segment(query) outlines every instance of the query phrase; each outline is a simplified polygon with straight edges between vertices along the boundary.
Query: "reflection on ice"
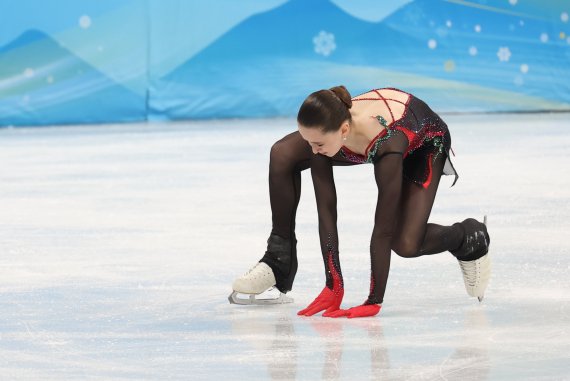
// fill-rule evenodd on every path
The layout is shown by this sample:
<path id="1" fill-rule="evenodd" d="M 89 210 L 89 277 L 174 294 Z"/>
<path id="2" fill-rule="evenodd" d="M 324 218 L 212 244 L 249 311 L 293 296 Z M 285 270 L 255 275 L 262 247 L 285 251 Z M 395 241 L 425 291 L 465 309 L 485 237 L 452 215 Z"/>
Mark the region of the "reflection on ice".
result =
<path id="1" fill-rule="evenodd" d="M 289 310 L 273 313 L 262 311 L 248 315 L 247 319 L 232 319 L 232 335 L 241 338 L 258 354 L 249 358 L 257 373 L 260 367 L 267 372 L 268 379 L 275 380 L 309 379 L 340 380 L 353 376 L 360 379 L 399 380 L 411 378 L 419 379 L 472 380 L 489 380 L 491 363 L 489 356 L 488 320 L 484 309 L 472 309 L 465 312 L 464 326 L 456 332 L 449 332 L 453 345 L 437 342 L 437 337 L 427 338 L 425 342 L 399 342 L 397 336 L 384 334 L 384 325 L 392 325 L 380 319 L 371 318 L 358 320 L 311 318 L 292 318 Z M 420 347 L 425 354 L 418 362 L 404 353 L 407 347 Z M 444 349 L 436 356 L 430 353 L 430 345 Z M 403 352 L 390 353 L 390 346 L 404 346 Z M 241 356 L 248 356 L 247 348 Z"/>
<path id="2" fill-rule="evenodd" d="M 484 309 L 480 308 L 466 310 L 463 331 L 458 336 L 459 344 L 451 355 L 442 362 L 440 366 L 440 376 L 445 380 L 487 380 L 489 376 L 490 365 L 489 352 L 489 339 L 486 335 L 488 328 L 488 320 Z"/>

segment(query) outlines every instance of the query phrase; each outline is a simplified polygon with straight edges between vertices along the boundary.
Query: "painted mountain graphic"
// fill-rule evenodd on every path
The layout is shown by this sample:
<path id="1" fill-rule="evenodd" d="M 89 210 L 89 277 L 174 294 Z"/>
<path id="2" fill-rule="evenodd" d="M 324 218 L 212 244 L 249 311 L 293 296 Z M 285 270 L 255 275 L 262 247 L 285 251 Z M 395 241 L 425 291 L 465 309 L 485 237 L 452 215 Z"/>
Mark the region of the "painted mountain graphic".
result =
<path id="1" fill-rule="evenodd" d="M 498 27 L 509 29 L 513 23 L 520 25 L 520 17 L 502 13 L 492 14 L 492 26 L 483 22 L 490 16 L 483 10 L 464 7 L 449 2 L 421 0 L 410 3 L 382 22 L 370 23 L 350 16 L 328 0 L 292 0 L 277 8 L 249 18 L 228 32 L 198 54 L 155 83 L 151 92 L 151 112 L 163 113 L 175 119 L 188 118 L 294 115 L 300 103 L 309 92 L 343 83 L 354 93 L 385 85 L 402 86 L 394 78 L 408 76 L 404 82 L 413 85 L 405 90 L 422 93 L 433 81 L 449 81 L 448 86 L 457 88 L 463 84 L 570 103 L 568 84 L 543 82 L 547 72 L 552 75 L 552 69 L 568 72 L 568 58 L 558 47 L 540 43 L 538 37 L 529 42 L 534 30 L 539 29 L 534 20 L 527 20 L 528 37 L 506 36 L 507 45 L 476 30 L 475 20 L 482 19 L 480 27 L 489 32 Z M 484 100 L 472 108 L 471 99 L 461 102 L 456 93 L 444 91 L 445 84 L 438 82 L 446 111 L 476 109 L 490 106 Z M 490 109 L 503 110 L 512 107 L 511 102 L 496 103 L 496 96 Z M 222 84 L 219 88 L 212 87 L 213 83 Z M 472 26 L 464 20 L 474 20 Z M 501 46 L 502 58 L 497 57 Z M 449 19 L 454 14 L 462 15 Z"/>
<path id="2" fill-rule="evenodd" d="M 26 46 L 46 38 L 45 34 L 36 30 L 29 30 L 21 35 L 13 41 L 2 47 L 0 47 L 0 53 L 7 52 L 18 48 Z"/>
<path id="3" fill-rule="evenodd" d="M 145 100 L 112 80 L 60 45 L 48 35 L 36 30 L 29 30 L 5 46 L 0 48 L 0 125 L 14 124 L 21 125 L 39 125 L 77 123 L 96 123 L 108 121 L 110 115 L 124 121 L 145 119 Z"/>
<path id="4" fill-rule="evenodd" d="M 151 107 L 158 113 L 166 112 L 173 117 L 209 117 L 217 116 L 213 106 L 221 96 L 228 110 L 221 110 L 222 115 L 241 116 L 240 106 L 246 105 L 249 113 L 252 107 L 257 108 L 260 115 L 290 115 L 304 97 L 316 89 L 337 84 L 342 78 L 330 83 L 330 77 L 319 72 L 319 65 L 333 63 L 361 65 L 377 65 L 381 63 L 388 67 L 397 67 L 390 62 L 390 57 L 411 46 L 419 44 L 417 38 L 396 31 L 379 23 L 366 22 L 350 16 L 328 0 L 292 0 L 278 8 L 250 17 L 192 58 L 162 78 L 164 87 L 160 83 L 155 86 L 152 94 L 159 98 L 160 102 L 151 101 Z M 192 99 L 187 103 L 177 103 L 178 94 L 168 95 L 173 91 L 184 92 L 196 99 L 205 95 L 212 97 L 212 102 L 194 103 Z M 273 88 L 284 88 L 278 96 L 285 100 L 282 108 L 276 109 L 272 97 Z M 223 82 L 225 87 L 233 90 L 223 94 L 211 88 L 210 83 Z"/>
<path id="5" fill-rule="evenodd" d="M 380 23 L 365 22 L 349 15 L 328 0 L 292 0 L 285 4 L 262 14 L 251 17 L 234 28 L 190 60 L 192 65 L 207 64 L 216 61 L 229 61 L 252 60 L 274 56 L 338 62 L 378 63 L 378 59 L 387 60 L 389 53 L 394 53 L 393 48 L 418 43 L 417 37 L 398 32 Z M 320 54 L 315 51 L 315 38 L 319 38 L 321 30 L 334 36 L 335 47 L 328 55 L 326 51 Z M 187 65 L 183 64 L 169 76 L 183 75 Z"/>

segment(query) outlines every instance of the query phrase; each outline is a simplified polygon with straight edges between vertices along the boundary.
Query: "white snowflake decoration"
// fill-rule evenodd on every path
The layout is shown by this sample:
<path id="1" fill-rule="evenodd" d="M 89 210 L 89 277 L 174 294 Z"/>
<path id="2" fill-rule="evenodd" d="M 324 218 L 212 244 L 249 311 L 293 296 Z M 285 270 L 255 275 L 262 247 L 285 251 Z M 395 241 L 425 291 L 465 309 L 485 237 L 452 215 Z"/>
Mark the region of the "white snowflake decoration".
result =
<path id="1" fill-rule="evenodd" d="M 84 15 L 79 18 L 79 26 L 84 29 L 88 29 L 91 26 L 92 22 L 91 18 L 87 15 Z"/>
<path id="2" fill-rule="evenodd" d="M 561 21 L 566 22 L 570 21 L 569 20 L 569 14 L 566 12 L 562 12 L 560 18 L 561 16 Z"/>
<path id="3" fill-rule="evenodd" d="M 549 39 L 549 37 L 547 33 L 542 33 L 540 36 L 540 41 L 544 43 L 547 43 Z"/>
<path id="4" fill-rule="evenodd" d="M 315 52 L 324 56 L 327 57 L 336 49 L 335 37 L 334 34 L 325 31 L 321 31 L 318 35 L 313 38 L 314 48 Z"/>
<path id="5" fill-rule="evenodd" d="M 473 46 L 472 45 L 469 49 L 469 54 L 472 56 L 476 56 L 478 54 L 478 50 L 477 47 Z"/>
<path id="6" fill-rule="evenodd" d="M 529 69 L 530 69 L 528 64 L 522 64 L 520 67 L 520 71 L 524 74 L 528 73 Z"/>
<path id="7" fill-rule="evenodd" d="M 503 62 L 508 62 L 511 56 L 511 53 L 508 47 L 500 47 L 497 53 L 497 55 L 500 61 Z"/>

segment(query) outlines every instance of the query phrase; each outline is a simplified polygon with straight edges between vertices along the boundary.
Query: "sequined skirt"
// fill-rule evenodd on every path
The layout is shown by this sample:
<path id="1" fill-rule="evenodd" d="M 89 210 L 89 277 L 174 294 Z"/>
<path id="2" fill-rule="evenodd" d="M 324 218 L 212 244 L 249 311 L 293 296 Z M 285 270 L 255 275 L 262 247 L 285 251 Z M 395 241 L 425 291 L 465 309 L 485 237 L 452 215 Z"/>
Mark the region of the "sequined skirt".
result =
<path id="1" fill-rule="evenodd" d="M 443 175 L 451 175 L 455 176 L 452 186 L 455 184 L 459 176 L 453 165 L 450 157 L 451 145 L 451 136 L 448 128 L 445 122 L 420 99 L 410 95 L 411 97 L 404 117 L 394 124 L 391 128 L 403 132 L 407 137 L 409 142 L 409 146 L 404 157 L 403 167 L 403 174 L 405 178 L 426 188 L 430 185 L 433 175 L 433 167 L 436 161 L 441 159 L 445 160 L 443 170 Z"/>

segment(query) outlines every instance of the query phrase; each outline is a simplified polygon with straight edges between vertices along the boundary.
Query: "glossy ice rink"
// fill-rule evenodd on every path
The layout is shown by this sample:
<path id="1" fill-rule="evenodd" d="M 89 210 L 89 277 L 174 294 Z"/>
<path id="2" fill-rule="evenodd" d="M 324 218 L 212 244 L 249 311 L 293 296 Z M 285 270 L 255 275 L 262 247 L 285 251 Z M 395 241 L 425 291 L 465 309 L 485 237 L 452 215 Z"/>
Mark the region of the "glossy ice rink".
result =
<path id="1" fill-rule="evenodd" d="M 394 257 L 382 313 L 374 318 L 333 320 L 321 317 L 301 318 L 295 315 L 319 293 L 325 281 L 318 240 L 315 204 L 309 172 L 303 174 L 304 187 L 297 222 L 299 269 L 290 305 L 259 307 L 230 306 L 227 299 L 234 278 L 247 270 L 262 256 L 271 225 L 267 184 L 269 149 L 274 141 L 296 128 L 293 119 L 196 122 L 172 124 L 0 129 L 0 380 L 515 380 L 570 380 L 570 114 L 536 114 L 528 115 L 444 116 L 452 132 L 455 164 L 461 178 L 452 189 L 450 176 L 442 180 L 431 221 L 446 224 L 488 214 L 494 273 L 483 304 L 467 296 L 457 261 L 448 253 L 415 259 Z M 339 206 L 340 253 L 346 289 L 343 306 L 359 305 L 367 296 L 369 276 L 369 245 L 376 194 L 371 165 L 335 169 Z"/>

